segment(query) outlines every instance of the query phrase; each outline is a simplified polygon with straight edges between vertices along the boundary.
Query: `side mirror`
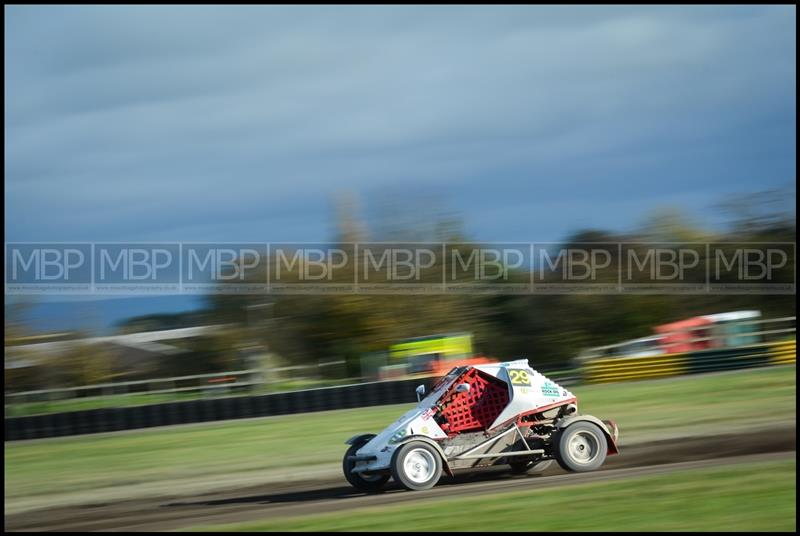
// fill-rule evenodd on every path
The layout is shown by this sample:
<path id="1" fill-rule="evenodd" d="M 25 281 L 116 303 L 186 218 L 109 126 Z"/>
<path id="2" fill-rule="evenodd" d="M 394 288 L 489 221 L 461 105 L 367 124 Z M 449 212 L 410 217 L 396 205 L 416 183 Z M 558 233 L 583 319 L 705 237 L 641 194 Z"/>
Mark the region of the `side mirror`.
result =
<path id="1" fill-rule="evenodd" d="M 425 388 L 424 384 L 422 384 L 417 387 L 415 391 L 417 395 L 417 397 L 418 403 L 421 399 L 421 398 L 425 393 Z"/>
<path id="2" fill-rule="evenodd" d="M 461 383 L 463 384 L 460 384 L 456 387 L 455 392 L 459 393 L 468 392 L 470 389 L 470 384 L 466 383 Z"/>

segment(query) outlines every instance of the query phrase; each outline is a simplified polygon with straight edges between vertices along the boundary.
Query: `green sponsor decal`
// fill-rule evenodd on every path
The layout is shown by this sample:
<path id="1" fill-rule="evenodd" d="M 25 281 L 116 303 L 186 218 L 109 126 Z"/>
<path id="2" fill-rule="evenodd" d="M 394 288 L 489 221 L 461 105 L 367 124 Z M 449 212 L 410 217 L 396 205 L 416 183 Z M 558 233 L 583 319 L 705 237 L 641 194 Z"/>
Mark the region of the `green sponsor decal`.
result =
<path id="1" fill-rule="evenodd" d="M 543 384 L 541 388 L 542 393 L 544 396 L 557 397 L 559 396 L 559 391 L 558 387 L 551 382 L 548 381 Z"/>

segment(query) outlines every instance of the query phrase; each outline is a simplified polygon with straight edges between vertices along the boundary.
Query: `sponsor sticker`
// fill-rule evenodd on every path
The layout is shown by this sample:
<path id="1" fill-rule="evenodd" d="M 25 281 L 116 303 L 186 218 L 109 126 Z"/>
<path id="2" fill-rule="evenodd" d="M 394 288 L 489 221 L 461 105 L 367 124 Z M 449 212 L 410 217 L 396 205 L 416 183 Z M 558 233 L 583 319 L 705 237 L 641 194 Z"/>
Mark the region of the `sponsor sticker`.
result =
<path id="1" fill-rule="evenodd" d="M 549 381 L 544 383 L 541 387 L 541 391 L 544 396 L 557 397 L 559 396 L 559 391 L 558 387 Z"/>

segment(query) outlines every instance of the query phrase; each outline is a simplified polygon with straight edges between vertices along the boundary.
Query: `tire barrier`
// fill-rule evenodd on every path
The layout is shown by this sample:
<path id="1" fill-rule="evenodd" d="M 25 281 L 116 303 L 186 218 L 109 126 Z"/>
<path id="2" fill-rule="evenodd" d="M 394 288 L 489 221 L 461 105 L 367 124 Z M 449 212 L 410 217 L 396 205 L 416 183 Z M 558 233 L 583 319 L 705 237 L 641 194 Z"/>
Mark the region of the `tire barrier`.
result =
<path id="1" fill-rule="evenodd" d="M 587 383 L 600 383 L 655 378 L 681 375 L 688 372 L 687 362 L 689 358 L 688 354 L 666 354 L 657 356 L 608 358 L 596 359 L 585 365 L 583 369 L 583 380 Z"/>
<path id="2" fill-rule="evenodd" d="M 771 363 L 775 365 L 788 364 L 792 364 L 796 363 L 796 339 L 791 339 L 793 340 L 776 342 L 771 344 L 772 348 Z"/>
<path id="3" fill-rule="evenodd" d="M 123 430 L 244 418 L 270 416 L 416 402 L 415 388 L 422 382 L 429 391 L 437 378 L 416 379 L 376 382 L 254 396 L 240 396 L 127 407 L 99 409 L 5 418 L 5 440 L 20 440 L 118 431 Z"/>
<path id="4" fill-rule="evenodd" d="M 5 418 L 5 440 L 21 440 L 118 431 L 161 426 L 207 422 L 233 419 L 272 416 L 373 406 L 417 402 L 415 389 L 421 382 L 429 392 L 437 377 L 373 382 L 253 396 L 238 396 L 137 406 L 99 409 Z M 574 377 L 555 374 L 551 378 L 565 385 L 574 384 Z"/>
<path id="5" fill-rule="evenodd" d="M 600 383 L 647 379 L 672 376 L 777 365 L 792 364 L 796 362 L 796 339 L 731 348 L 701 350 L 690 352 L 641 357 L 623 357 L 594 359 L 586 363 L 582 368 L 582 377 L 585 383 Z"/>

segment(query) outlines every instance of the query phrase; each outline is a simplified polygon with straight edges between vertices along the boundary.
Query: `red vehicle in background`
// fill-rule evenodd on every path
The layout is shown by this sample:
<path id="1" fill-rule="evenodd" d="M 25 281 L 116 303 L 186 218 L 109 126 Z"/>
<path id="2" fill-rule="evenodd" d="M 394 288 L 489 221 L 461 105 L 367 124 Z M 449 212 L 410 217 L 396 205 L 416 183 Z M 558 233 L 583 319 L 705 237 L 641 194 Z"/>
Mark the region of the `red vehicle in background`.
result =
<path id="1" fill-rule="evenodd" d="M 736 311 L 730 312 L 699 316 L 653 327 L 654 331 L 661 336 L 659 343 L 665 353 L 678 353 L 715 348 L 730 347 L 756 343 L 760 341 L 760 337 L 752 334 L 758 331 L 757 322 L 761 315 L 760 311 Z"/>
<path id="2" fill-rule="evenodd" d="M 711 348 L 711 340 L 703 340 L 697 341 L 693 339 L 709 337 L 709 329 L 701 329 L 705 326 L 711 326 L 713 321 L 705 317 L 695 317 L 688 319 L 656 326 L 653 328 L 656 333 L 662 335 L 660 342 L 662 348 L 665 353 L 678 353 Z"/>
<path id="3" fill-rule="evenodd" d="M 610 357 L 645 357 L 689 352 L 713 349 L 740 347 L 764 342 L 764 336 L 760 331 L 765 321 L 760 319 L 761 313 L 756 310 L 744 310 L 697 316 L 682 320 L 659 325 L 652 327 L 654 335 L 603 346 L 584 349 L 577 358 L 581 363 L 592 359 Z"/>

